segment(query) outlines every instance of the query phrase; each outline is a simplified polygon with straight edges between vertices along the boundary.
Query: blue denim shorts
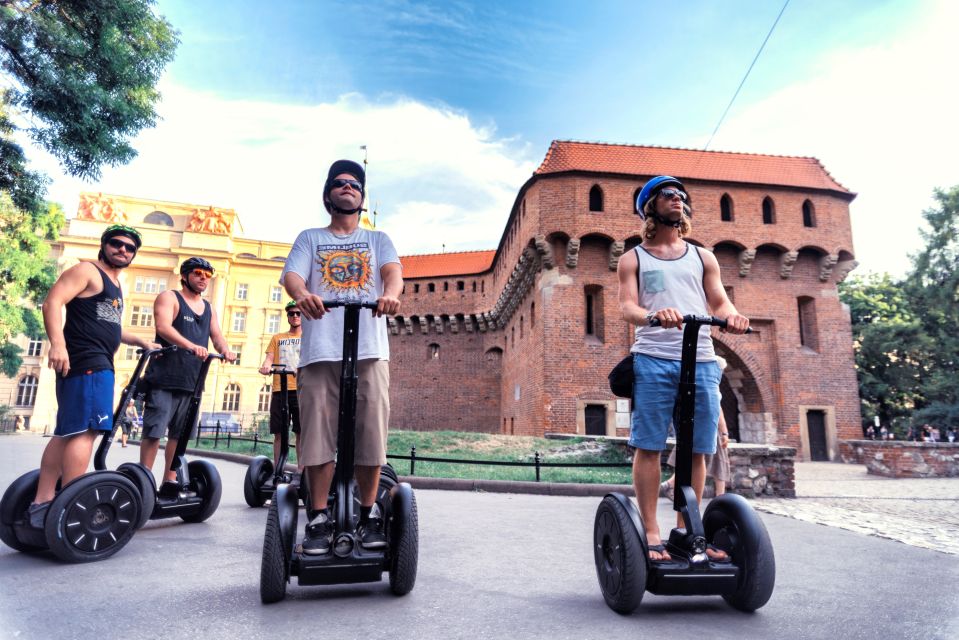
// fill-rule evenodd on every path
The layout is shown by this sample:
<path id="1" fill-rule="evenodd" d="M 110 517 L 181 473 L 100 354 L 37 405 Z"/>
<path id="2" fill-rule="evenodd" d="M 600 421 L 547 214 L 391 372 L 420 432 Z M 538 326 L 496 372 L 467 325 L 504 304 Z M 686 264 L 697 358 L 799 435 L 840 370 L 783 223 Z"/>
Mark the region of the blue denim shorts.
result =
<path id="1" fill-rule="evenodd" d="M 103 369 L 98 371 L 71 376 L 64 378 L 58 377 L 56 381 L 56 393 L 58 408 L 54 436 L 70 436 L 90 430 L 99 431 L 111 431 L 113 427 L 113 401 L 115 376 L 112 370 Z"/>
<path id="2" fill-rule="evenodd" d="M 635 448 L 653 451 L 662 451 L 665 447 L 669 427 L 673 420 L 673 412 L 680 382 L 680 361 L 658 358 L 634 353 L 634 374 L 633 405 L 629 445 Z M 693 453 L 715 454 L 720 406 L 719 386 L 721 377 L 721 371 L 716 361 L 696 362 L 696 389 Z"/>

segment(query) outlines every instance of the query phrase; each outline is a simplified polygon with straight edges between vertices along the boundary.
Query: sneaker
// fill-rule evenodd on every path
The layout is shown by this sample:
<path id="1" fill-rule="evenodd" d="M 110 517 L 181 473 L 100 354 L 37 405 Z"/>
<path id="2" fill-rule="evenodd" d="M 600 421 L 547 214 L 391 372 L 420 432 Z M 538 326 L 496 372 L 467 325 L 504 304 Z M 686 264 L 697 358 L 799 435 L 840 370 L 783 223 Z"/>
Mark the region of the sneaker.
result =
<path id="1" fill-rule="evenodd" d="M 311 555 L 323 555 L 330 552 L 333 529 L 332 523 L 326 511 L 324 510 L 317 513 L 308 523 L 305 530 L 305 536 L 302 545 L 302 550 L 304 554 Z"/>
<path id="2" fill-rule="evenodd" d="M 31 528 L 44 529 L 45 520 L 51 501 L 42 503 L 36 504 L 37 503 L 30 504 L 25 513 L 25 519 Z"/>
<path id="3" fill-rule="evenodd" d="M 383 531 L 383 519 L 378 504 L 374 503 L 369 517 L 366 523 L 361 523 L 358 529 L 358 532 L 362 547 L 369 549 L 379 549 L 387 546 L 387 541 Z"/>
<path id="4" fill-rule="evenodd" d="M 196 497 L 196 493 L 187 489 L 181 488 L 181 485 L 175 481 L 164 481 L 159 490 L 158 494 L 160 498 L 173 500 L 191 498 Z"/>

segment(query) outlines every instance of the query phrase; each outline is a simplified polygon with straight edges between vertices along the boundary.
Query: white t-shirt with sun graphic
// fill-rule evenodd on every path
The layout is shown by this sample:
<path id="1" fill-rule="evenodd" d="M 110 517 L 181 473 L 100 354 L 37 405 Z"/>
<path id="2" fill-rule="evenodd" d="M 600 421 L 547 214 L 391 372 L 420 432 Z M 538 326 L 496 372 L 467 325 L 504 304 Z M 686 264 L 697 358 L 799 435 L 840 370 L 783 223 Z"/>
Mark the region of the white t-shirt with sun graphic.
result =
<path id="1" fill-rule="evenodd" d="M 281 285 L 287 272 L 294 272 L 303 278 L 309 291 L 325 300 L 376 302 L 384 290 L 379 268 L 386 264 L 401 262 L 389 237 L 383 232 L 358 228 L 346 237 L 337 236 L 323 227 L 302 231 L 294 242 L 280 277 Z M 344 313 L 343 308 L 334 308 L 320 320 L 303 319 L 299 367 L 303 367 L 314 362 L 342 360 Z M 360 312 L 358 359 L 389 360 L 389 349 L 386 318 L 374 318 L 371 311 L 365 309 Z"/>

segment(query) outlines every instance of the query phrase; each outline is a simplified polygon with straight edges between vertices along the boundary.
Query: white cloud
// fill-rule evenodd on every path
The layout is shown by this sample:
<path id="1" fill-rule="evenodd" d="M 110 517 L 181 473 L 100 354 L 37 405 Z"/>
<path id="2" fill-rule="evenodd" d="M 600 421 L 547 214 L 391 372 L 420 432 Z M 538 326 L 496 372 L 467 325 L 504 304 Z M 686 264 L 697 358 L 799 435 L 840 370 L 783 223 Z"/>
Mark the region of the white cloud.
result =
<path id="1" fill-rule="evenodd" d="M 744 109 L 724 125 L 711 148 L 818 157 L 837 180 L 859 195 L 851 207 L 856 258 L 862 263 L 858 271 L 889 271 L 900 276 L 909 266 L 907 254 L 922 247 L 918 229 L 923 222 L 920 213 L 932 205 L 931 193 L 934 187 L 948 188 L 959 183 L 959 164 L 955 159 L 959 146 L 959 122 L 955 64 L 959 57 L 959 42 L 953 30 L 959 22 L 959 3 L 941 2 L 932 6 L 927 15 L 894 41 L 862 49 L 834 51 L 820 61 L 818 77 L 796 84 Z"/>
<path id="2" fill-rule="evenodd" d="M 465 114 L 399 97 L 374 104 L 358 95 L 343 96 L 335 103 L 307 106 L 226 100 L 173 85 L 163 85 L 162 120 L 155 128 L 141 133 L 135 143 L 140 155 L 127 166 L 106 170 L 95 185 L 64 177 L 50 158 L 41 159 L 38 168 L 55 177 L 49 196 L 65 205 L 68 215 L 74 215 L 79 191 L 97 191 L 164 200 L 236 208 L 247 237 L 291 242 L 301 229 L 328 224 L 328 217 L 319 199 L 329 162 L 342 156 L 362 161 L 361 144 L 369 147 L 369 188 L 372 202 L 379 210 L 377 226 L 391 235 L 401 254 L 447 251 L 495 248 L 517 192 L 536 166 L 527 146 L 497 138 L 495 130 L 474 126 Z"/>

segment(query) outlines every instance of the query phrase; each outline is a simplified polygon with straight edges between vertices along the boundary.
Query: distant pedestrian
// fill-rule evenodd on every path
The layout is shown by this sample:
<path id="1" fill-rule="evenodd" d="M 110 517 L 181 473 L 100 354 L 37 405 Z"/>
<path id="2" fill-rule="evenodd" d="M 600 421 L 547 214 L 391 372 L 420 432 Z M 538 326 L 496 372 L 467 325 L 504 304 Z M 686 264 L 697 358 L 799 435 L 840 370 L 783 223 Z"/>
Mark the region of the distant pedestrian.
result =
<path id="1" fill-rule="evenodd" d="M 887 440 L 888 438 L 888 430 L 887 428 L 884 424 L 880 429 L 880 439 L 883 440 Z"/>
<path id="2" fill-rule="evenodd" d="M 869 425 L 866 430 L 865 434 L 867 439 L 872 440 L 876 439 L 875 438 L 875 431 L 873 426 Z"/>
<path id="3" fill-rule="evenodd" d="M 948 428 L 946 433 L 947 439 L 949 443 L 954 443 L 956 439 L 956 431 L 951 427 L 949 428 Z"/>
<path id="4" fill-rule="evenodd" d="M 22 415 L 17 415 L 15 419 L 15 431 L 19 431 L 24 430 L 24 419 Z"/>

